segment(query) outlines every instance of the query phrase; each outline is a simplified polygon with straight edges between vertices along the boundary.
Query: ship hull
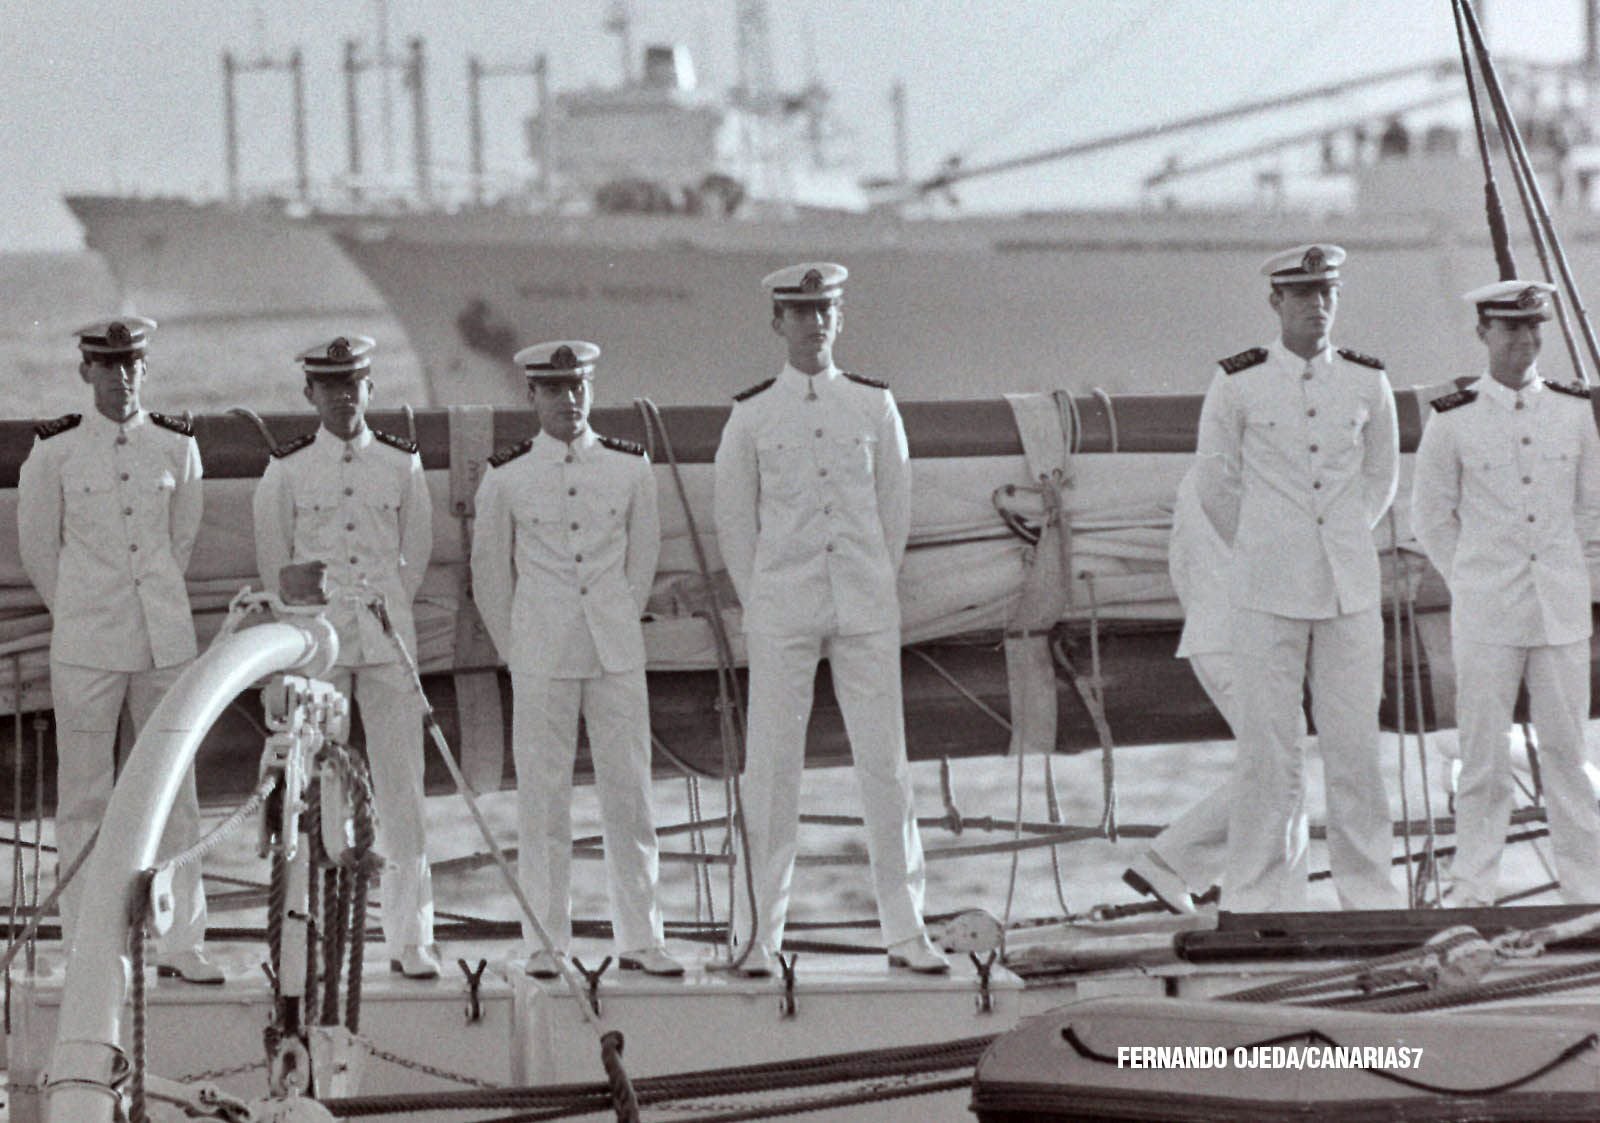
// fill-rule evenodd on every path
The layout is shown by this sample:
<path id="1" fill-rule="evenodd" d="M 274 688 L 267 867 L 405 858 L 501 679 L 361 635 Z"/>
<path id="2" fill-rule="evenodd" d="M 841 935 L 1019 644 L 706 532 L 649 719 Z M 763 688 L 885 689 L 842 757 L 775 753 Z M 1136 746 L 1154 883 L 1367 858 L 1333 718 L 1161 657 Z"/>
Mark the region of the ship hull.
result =
<path id="1" fill-rule="evenodd" d="M 265 200 L 239 204 L 168 197 L 69 195 L 65 201 L 83 228 L 86 246 L 104 259 L 116 282 L 125 308 L 162 319 L 216 319 L 382 311 L 382 299 L 316 225 L 287 215 L 281 204 Z"/>
<path id="2" fill-rule="evenodd" d="M 543 217 L 488 210 L 356 221 L 323 218 L 345 251 L 379 289 L 423 363 L 438 402 L 521 403 L 526 394 L 510 358 L 521 345 L 564 336 L 593 339 L 605 349 L 599 393 L 613 401 L 646 396 L 666 405 L 716 401 L 772 374 L 783 357 L 758 280 L 768 271 L 796 260 L 834 258 L 851 268 L 838 353 L 842 366 L 886 379 L 903 398 L 977 398 L 1013 390 L 1098 386 L 1113 392 L 1203 391 L 1218 358 L 1269 340 L 1277 331 L 1257 265 L 1271 251 L 1316 237 L 1348 247 L 1338 342 L 1385 358 L 1399 384 L 1432 382 L 1480 369 L 1483 359 L 1459 293 L 1496 274 L 1485 238 L 1430 217 L 1311 220 L 1303 216 L 1223 216 L 1120 213 L 914 221 L 869 217 L 830 217 L 780 222 L 632 216 Z M 1592 218 L 1569 238 L 1580 282 L 1600 260 Z"/>

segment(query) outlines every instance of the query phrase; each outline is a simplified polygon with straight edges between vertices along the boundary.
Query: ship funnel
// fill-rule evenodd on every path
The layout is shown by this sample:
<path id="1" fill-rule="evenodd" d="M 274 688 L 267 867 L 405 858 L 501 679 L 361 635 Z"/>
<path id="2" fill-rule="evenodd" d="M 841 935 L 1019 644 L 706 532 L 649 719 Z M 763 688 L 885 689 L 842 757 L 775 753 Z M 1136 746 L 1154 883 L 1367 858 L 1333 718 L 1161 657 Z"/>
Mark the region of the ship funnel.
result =
<path id="1" fill-rule="evenodd" d="M 679 44 L 647 46 L 644 52 L 643 83 L 646 88 L 673 90 L 683 92 L 693 91 L 697 84 L 692 60 L 687 47 Z"/>

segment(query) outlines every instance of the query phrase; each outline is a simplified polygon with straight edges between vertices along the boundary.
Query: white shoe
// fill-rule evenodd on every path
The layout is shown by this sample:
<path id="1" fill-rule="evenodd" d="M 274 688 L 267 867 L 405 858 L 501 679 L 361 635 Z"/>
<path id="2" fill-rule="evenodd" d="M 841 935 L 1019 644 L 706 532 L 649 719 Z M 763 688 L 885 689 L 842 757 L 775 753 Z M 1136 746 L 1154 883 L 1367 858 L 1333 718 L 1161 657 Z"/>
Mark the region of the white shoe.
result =
<path id="1" fill-rule="evenodd" d="M 193 984 L 217 986 L 225 982 L 224 972 L 210 961 L 203 949 L 191 949 L 162 956 L 157 960 L 157 972 L 159 977 L 178 978 Z"/>
<path id="2" fill-rule="evenodd" d="M 664 945 L 658 945 L 619 954 L 619 966 L 621 970 L 640 971 L 651 976 L 676 977 L 684 975 L 685 969 L 683 965 L 669 954 Z"/>
<path id="3" fill-rule="evenodd" d="M 390 959 L 391 972 L 400 973 L 406 978 L 424 980 L 437 978 L 440 973 L 439 964 L 429 947 L 413 944 L 405 946 L 399 957 Z"/>
<path id="4" fill-rule="evenodd" d="M 1181 877 L 1149 850 L 1138 857 L 1122 875 L 1123 881 L 1142 895 L 1152 897 L 1172 914 L 1193 915 L 1197 910 L 1192 895 Z"/>
<path id="5" fill-rule="evenodd" d="M 524 973 L 534 978 L 544 980 L 552 980 L 560 977 L 560 969 L 557 957 L 546 951 L 540 950 L 529 956 L 524 965 Z"/>
<path id="6" fill-rule="evenodd" d="M 948 972 L 950 967 L 948 959 L 933 946 L 928 936 L 924 933 L 895 943 L 887 947 L 889 967 L 901 968 L 924 974 L 940 974 Z"/>
<path id="7" fill-rule="evenodd" d="M 746 977 L 762 978 L 773 976 L 775 955 L 773 951 L 764 945 L 758 943 L 751 946 L 746 957 L 738 969 L 738 973 Z"/>

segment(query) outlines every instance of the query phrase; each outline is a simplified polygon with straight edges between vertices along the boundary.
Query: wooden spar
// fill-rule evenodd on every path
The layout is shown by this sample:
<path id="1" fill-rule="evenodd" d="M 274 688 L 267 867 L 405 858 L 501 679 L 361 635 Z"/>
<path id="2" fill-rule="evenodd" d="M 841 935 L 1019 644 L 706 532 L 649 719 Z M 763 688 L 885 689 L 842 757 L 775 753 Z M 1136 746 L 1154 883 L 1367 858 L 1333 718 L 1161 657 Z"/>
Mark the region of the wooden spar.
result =
<path id="1" fill-rule="evenodd" d="M 1080 426 L 1078 453 L 1193 453 L 1202 398 L 1201 394 L 1075 396 Z M 1022 455 L 1022 447 L 1007 402 L 999 397 L 964 400 L 900 402 L 913 459 Z M 193 418 L 208 480 L 259 477 L 269 459 L 266 445 L 249 420 L 226 414 L 201 414 Z M 661 407 L 661 411 L 680 463 L 711 463 L 730 407 L 726 406 Z M 436 408 L 415 410 L 415 427 L 426 469 L 449 468 L 449 410 Z M 33 443 L 32 421 L 0 420 L 0 488 L 15 488 L 20 466 Z M 1402 452 L 1413 452 L 1420 437 L 1429 391 L 1416 389 L 1396 392 Z M 644 443 L 647 436 L 642 418 L 632 406 L 594 409 L 591 421 L 598 432 Z M 524 439 L 536 430 L 532 409 L 494 409 L 494 445 L 500 448 Z M 311 413 L 268 414 L 261 417 L 280 444 L 314 429 L 317 421 Z M 398 434 L 408 431 L 403 412 L 378 410 L 368 415 L 373 427 Z"/>

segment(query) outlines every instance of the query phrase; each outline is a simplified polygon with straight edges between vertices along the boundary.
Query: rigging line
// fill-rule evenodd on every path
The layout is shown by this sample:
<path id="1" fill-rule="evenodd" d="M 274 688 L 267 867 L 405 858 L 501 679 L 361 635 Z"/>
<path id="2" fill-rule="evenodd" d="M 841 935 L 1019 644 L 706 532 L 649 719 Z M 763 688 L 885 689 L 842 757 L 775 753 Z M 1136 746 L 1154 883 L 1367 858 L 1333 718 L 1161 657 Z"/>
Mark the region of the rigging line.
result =
<path id="1" fill-rule="evenodd" d="M 1049 78 L 1045 84 L 1022 102 L 1009 114 L 957 146 L 948 159 L 963 161 L 977 154 L 984 146 L 1009 140 L 1025 125 L 1035 122 L 1040 114 L 1064 93 L 1082 84 L 1106 64 L 1119 56 L 1131 42 L 1147 42 L 1150 37 L 1149 21 L 1153 15 L 1161 15 L 1176 9 L 1167 0 L 1155 0 L 1123 20 L 1120 25 L 1080 51 L 1074 59 Z"/>
<path id="2" fill-rule="evenodd" d="M 1516 277 L 1515 263 L 1510 249 L 1503 205 L 1500 199 L 1491 156 L 1469 50 L 1467 32 L 1463 21 L 1459 0 L 1452 0 L 1452 14 L 1455 22 L 1464 80 L 1466 84 L 1478 147 L 1484 175 L 1484 204 L 1499 276 L 1503 280 Z"/>
<path id="3" fill-rule="evenodd" d="M 1475 46 L 1480 67 L 1503 130 L 1507 135 L 1508 151 L 1526 176 L 1534 207 L 1548 236 L 1566 289 L 1571 298 L 1591 361 L 1600 369 L 1600 344 L 1596 340 L 1586 307 L 1583 302 L 1536 177 L 1533 172 L 1515 117 L 1510 112 L 1477 18 L 1470 4 L 1457 0 Z M 1587 375 L 1574 350 L 1573 359 L 1581 377 L 1587 382 Z"/>
<path id="4" fill-rule="evenodd" d="M 1400 593 L 1401 578 L 1398 540 L 1397 519 L 1392 503 L 1387 513 L 1390 544 L 1391 606 L 1396 658 L 1394 676 L 1397 747 L 1397 768 L 1402 820 L 1407 824 L 1402 836 L 1405 861 L 1406 900 L 1409 907 L 1417 907 L 1418 895 L 1414 878 L 1411 839 L 1408 782 L 1406 763 L 1406 732 L 1405 635 L 1402 625 Z"/>

